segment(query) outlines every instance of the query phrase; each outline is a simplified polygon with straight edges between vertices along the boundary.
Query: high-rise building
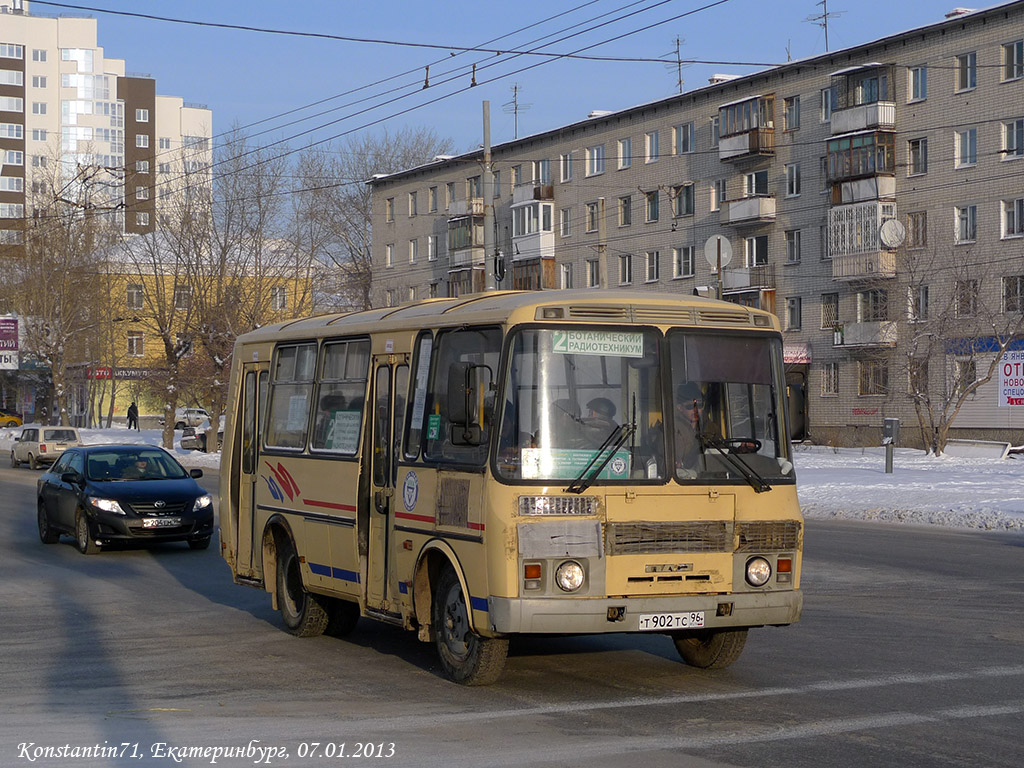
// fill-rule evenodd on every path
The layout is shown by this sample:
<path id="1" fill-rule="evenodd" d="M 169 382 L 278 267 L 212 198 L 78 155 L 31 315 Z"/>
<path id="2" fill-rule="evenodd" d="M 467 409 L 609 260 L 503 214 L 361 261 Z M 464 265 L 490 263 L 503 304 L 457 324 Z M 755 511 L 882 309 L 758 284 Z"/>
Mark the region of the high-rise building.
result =
<path id="1" fill-rule="evenodd" d="M 1024 326 L 1024 1 L 976 11 L 957 9 L 918 28 L 741 77 L 715 76 L 705 87 L 618 112 L 596 111 L 584 120 L 492 147 L 496 254 L 484 254 L 483 160 L 479 151 L 373 178 L 373 297 L 378 306 L 483 290 L 485 271 L 497 261 L 500 289 L 580 288 L 722 293 L 724 299 L 773 311 L 783 320 L 793 435 L 840 444 L 878 444 L 884 418 L 901 418 L 904 443 L 929 443 L 923 424 L 956 414 L 952 436 L 998 438 L 1019 444 L 1024 422 L 1024 343 L 1006 343 Z M 1006 351 L 1019 356 L 995 367 Z M 726 256 L 719 272 L 717 242 Z"/>

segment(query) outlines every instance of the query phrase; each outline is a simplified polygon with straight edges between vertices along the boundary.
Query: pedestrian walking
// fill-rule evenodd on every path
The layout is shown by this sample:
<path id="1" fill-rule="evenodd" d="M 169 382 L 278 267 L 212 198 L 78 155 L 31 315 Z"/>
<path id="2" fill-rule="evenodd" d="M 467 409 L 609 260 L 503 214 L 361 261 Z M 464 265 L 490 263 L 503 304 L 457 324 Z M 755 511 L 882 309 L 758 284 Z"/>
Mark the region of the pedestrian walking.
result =
<path id="1" fill-rule="evenodd" d="M 136 403 L 133 401 L 128 408 L 127 413 L 127 425 L 128 429 L 133 429 L 139 430 L 138 415 L 138 409 Z"/>

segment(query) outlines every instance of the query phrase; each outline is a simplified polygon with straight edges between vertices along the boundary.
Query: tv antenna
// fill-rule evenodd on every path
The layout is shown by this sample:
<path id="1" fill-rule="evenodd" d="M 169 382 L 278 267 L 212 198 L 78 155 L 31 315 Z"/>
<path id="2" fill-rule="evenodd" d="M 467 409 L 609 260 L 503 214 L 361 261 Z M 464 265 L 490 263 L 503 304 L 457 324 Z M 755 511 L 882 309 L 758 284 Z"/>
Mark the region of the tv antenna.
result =
<path id="1" fill-rule="evenodd" d="M 817 5 L 822 6 L 823 10 L 821 14 L 817 15 L 813 15 L 806 18 L 804 22 L 810 22 L 816 24 L 824 29 L 825 48 L 827 53 L 829 51 L 828 28 L 829 19 L 835 17 L 842 15 L 845 11 L 837 11 L 829 12 L 827 6 L 827 0 L 820 0 Z"/>
<path id="2" fill-rule="evenodd" d="M 511 86 L 513 97 L 511 101 L 503 105 L 503 112 L 514 115 L 514 139 L 518 139 L 518 117 L 520 112 L 528 110 L 533 104 L 524 104 L 519 101 L 519 96 L 521 88 L 517 83 Z"/>
<path id="3" fill-rule="evenodd" d="M 667 62 L 665 66 L 670 70 L 675 69 L 678 93 L 682 94 L 684 90 L 684 80 L 682 70 L 691 65 L 681 59 L 681 46 L 686 42 L 684 38 L 677 36 L 675 42 L 674 52 L 669 53 L 670 57 L 674 53 L 675 61 Z"/>

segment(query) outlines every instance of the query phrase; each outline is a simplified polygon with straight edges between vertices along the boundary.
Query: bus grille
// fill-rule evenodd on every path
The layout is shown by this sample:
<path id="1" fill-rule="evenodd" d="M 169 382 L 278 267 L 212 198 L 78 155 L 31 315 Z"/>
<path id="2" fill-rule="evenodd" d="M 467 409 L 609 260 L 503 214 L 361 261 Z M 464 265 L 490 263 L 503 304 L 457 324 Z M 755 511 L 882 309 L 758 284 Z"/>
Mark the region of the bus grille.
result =
<path id="1" fill-rule="evenodd" d="M 665 523 L 647 522 L 612 523 L 607 525 L 606 540 L 606 550 L 608 555 L 682 552 L 722 552 L 732 550 L 732 537 L 731 524 L 724 521 L 702 521 Z"/>
<path id="2" fill-rule="evenodd" d="M 800 522 L 792 521 L 768 521 L 746 522 L 737 523 L 738 543 L 737 551 L 741 552 L 766 551 L 779 551 L 796 550 L 798 543 L 800 528 Z"/>
<path id="3" fill-rule="evenodd" d="M 641 323 L 649 323 L 671 325 L 689 325 L 694 323 L 693 312 L 688 308 L 656 307 L 633 307 L 633 321 Z"/>
<path id="4" fill-rule="evenodd" d="M 749 313 L 742 311 L 735 311 L 717 309 L 713 310 L 700 310 L 698 314 L 700 324 L 731 324 L 746 325 L 751 322 Z"/>
<path id="5" fill-rule="evenodd" d="M 630 320 L 630 315 L 629 308 L 622 306 L 590 305 L 569 305 L 568 312 L 569 317 L 578 318 L 613 320 Z"/>

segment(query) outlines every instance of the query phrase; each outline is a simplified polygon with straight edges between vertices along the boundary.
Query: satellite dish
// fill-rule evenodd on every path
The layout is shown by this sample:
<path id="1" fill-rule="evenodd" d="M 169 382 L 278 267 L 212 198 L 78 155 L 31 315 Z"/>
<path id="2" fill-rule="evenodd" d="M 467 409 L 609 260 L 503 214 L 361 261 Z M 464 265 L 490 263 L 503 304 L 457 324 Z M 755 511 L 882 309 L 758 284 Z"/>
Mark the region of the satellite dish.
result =
<path id="1" fill-rule="evenodd" d="M 721 266 L 724 267 L 729 264 L 732 254 L 732 249 L 728 238 L 720 235 L 712 235 L 706 242 L 704 248 L 705 257 L 707 261 L 713 269 L 718 269 L 719 252 L 721 259 Z"/>
<path id="2" fill-rule="evenodd" d="M 883 245 L 889 249 L 895 249 L 901 246 L 905 240 L 906 232 L 905 226 L 899 221 L 895 219 L 890 219 L 883 222 L 879 231 L 879 237 Z"/>

